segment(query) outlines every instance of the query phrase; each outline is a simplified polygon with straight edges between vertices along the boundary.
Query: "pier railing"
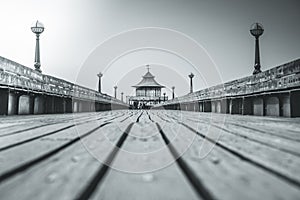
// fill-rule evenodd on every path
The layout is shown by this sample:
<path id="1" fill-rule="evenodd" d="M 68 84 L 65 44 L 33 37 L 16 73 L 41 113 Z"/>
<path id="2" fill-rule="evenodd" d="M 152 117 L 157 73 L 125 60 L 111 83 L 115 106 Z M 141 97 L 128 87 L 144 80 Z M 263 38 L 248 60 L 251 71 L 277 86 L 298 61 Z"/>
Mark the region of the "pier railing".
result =
<path id="1" fill-rule="evenodd" d="M 220 98 L 233 97 L 258 94 L 266 92 L 271 93 L 300 87 L 300 59 L 281 65 L 265 71 L 256 75 L 254 75 L 231 81 L 204 89 L 179 97 L 173 99 L 156 106 L 158 107 L 162 105 L 162 104 L 167 105 L 177 103 L 199 101 L 199 100 L 216 99 Z"/>
<path id="2" fill-rule="evenodd" d="M 96 91 L 61 79 L 48 75 L 42 74 L 32 69 L 10 60 L 0 56 L 0 87 L 5 88 L 12 88 L 15 90 L 19 90 L 26 91 L 34 93 L 43 93 L 58 96 L 63 96 L 80 99 L 88 100 L 125 105 L 125 103 L 108 95 L 100 93 Z"/>

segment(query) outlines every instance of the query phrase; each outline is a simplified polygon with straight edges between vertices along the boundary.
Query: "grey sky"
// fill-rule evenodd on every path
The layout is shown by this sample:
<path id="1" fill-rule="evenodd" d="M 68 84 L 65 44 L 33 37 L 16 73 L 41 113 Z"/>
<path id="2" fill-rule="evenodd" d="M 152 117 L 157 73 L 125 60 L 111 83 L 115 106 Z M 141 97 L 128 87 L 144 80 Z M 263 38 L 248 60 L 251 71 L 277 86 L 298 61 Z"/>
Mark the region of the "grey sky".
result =
<path id="1" fill-rule="evenodd" d="M 146 27 L 159 27 L 176 30 L 187 35 L 197 41 L 209 54 L 217 66 L 222 80 L 226 81 L 252 74 L 253 69 L 254 53 L 254 39 L 249 33 L 249 27 L 254 22 L 261 22 L 264 26 L 265 32 L 261 39 L 261 57 L 262 69 L 264 70 L 300 57 L 299 37 L 300 33 L 299 13 L 300 4 L 298 0 L 266 0 L 262 1 L 256 0 L 180 0 L 87 0 L 0 0 L 1 11 L 0 16 L 1 27 L 0 48 L 0 55 L 33 68 L 35 39 L 29 28 L 33 20 L 40 19 L 45 25 L 46 29 L 41 38 L 41 57 L 43 73 L 63 78 L 73 82 L 79 79 L 77 75 L 85 64 L 91 53 L 103 42 L 113 35 L 132 29 Z M 165 59 L 174 60 L 168 55 L 153 51 L 147 51 L 143 54 L 140 52 L 123 59 L 123 63 L 116 65 L 110 73 L 103 77 L 103 91 L 112 94 L 112 88 L 114 84 L 118 84 L 120 88 L 119 92 L 124 91 L 126 95 L 132 92 L 130 86 L 140 81 L 140 76 L 145 73 L 147 69 L 133 69 L 147 62 L 172 65 Z M 173 71 L 172 66 L 162 67 L 158 65 L 153 66 L 153 72 L 157 77 L 157 81 L 169 87 L 175 85 L 178 96 L 188 93 L 187 74 L 194 69 L 184 65 Z M 82 84 L 92 88 L 96 88 L 97 82 L 96 74 L 84 74 L 86 81 L 81 81 Z M 112 74 L 120 72 L 118 68 L 124 63 L 132 68 L 114 78 Z M 204 80 L 196 75 L 195 80 L 195 90 L 205 87 Z M 136 57 L 140 62 L 129 62 Z M 158 57 L 166 58 L 161 62 Z"/>

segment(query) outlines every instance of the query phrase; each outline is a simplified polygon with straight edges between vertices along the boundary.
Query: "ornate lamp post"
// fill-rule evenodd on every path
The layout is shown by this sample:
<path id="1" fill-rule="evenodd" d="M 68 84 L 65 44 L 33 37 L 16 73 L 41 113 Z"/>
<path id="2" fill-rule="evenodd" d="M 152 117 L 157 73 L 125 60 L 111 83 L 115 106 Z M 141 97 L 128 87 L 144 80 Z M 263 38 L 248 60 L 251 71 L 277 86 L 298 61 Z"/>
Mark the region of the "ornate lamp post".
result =
<path id="1" fill-rule="evenodd" d="M 98 78 L 99 78 L 98 87 L 98 92 L 101 93 L 101 79 L 103 75 L 101 72 L 97 74 Z"/>
<path id="2" fill-rule="evenodd" d="M 124 93 L 122 91 L 121 93 L 121 100 L 123 103 L 123 97 Z"/>
<path id="3" fill-rule="evenodd" d="M 117 98 L 117 86 L 114 86 L 114 97 Z"/>
<path id="4" fill-rule="evenodd" d="M 175 97 L 175 86 L 173 86 L 172 89 L 172 99 L 176 98 Z"/>
<path id="5" fill-rule="evenodd" d="M 36 34 L 36 40 L 35 57 L 34 66 L 36 71 L 41 72 L 40 66 L 41 67 L 40 59 L 40 55 L 39 38 L 40 35 L 44 30 L 45 29 L 43 24 L 37 20 L 37 21 L 32 24 L 31 28 L 32 32 Z"/>
<path id="6" fill-rule="evenodd" d="M 255 62 L 253 75 L 261 72 L 260 58 L 259 45 L 259 37 L 263 34 L 264 30 L 262 24 L 258 23 L 253 23 L 251 27 L 250 32 L 255 38 Z"/>
<path id="7" fill-rule="evenodd" d="M 193 80 L 194 75 L 192 72 L 189 76 L 190 80 L 190 93 L 193 93 L 193 83 L 192 78 Z"/>

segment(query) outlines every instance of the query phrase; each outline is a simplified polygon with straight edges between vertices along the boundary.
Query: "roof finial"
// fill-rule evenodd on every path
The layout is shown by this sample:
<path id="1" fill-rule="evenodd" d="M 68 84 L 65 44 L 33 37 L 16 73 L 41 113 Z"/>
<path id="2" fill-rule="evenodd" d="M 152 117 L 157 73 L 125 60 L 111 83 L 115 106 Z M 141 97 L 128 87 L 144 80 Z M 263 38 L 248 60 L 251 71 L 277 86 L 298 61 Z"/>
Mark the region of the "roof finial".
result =
<path id="1" fill-rule="evenodd" d="M 149 73 L 150 68 L 149 64 L 147 65 L 146 66 L 146 67 Z"/>

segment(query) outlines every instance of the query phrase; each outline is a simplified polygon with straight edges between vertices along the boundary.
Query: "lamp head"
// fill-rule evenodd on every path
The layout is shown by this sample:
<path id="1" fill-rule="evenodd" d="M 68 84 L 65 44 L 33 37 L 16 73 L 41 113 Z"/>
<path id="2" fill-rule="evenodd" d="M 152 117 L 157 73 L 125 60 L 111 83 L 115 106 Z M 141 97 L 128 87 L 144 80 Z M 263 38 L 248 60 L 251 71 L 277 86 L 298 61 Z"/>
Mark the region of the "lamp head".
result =
<path id="1" fill-rule="evenodd" d="M 100 79 L 103 75 L 100 71 L 97 75 Z"/>
<path id="2" fill-rule="evenodd" d="M 41 22 L 37 20 L 38 21 L 33 22 L 32 26 L 31 27 L 32 32 L 36 34 L 41 34 L 44 30 L 45 29 L 43 23 L 41 23 Z"/>
<path id="3" fill-rule="evenodd" d="M 255 23 L 251 25 L 250 32 L 254 37 L 258 37 L 262 35 L 264 31 L 264 29 L 262 25 L 263 24 L 257 23 Z"/>
<path id="4" fill-rule="evenodd" d="M 194 74 L 192 72 L 189 76 L 189 78 L 193 78 L 194 76 Z"/>

